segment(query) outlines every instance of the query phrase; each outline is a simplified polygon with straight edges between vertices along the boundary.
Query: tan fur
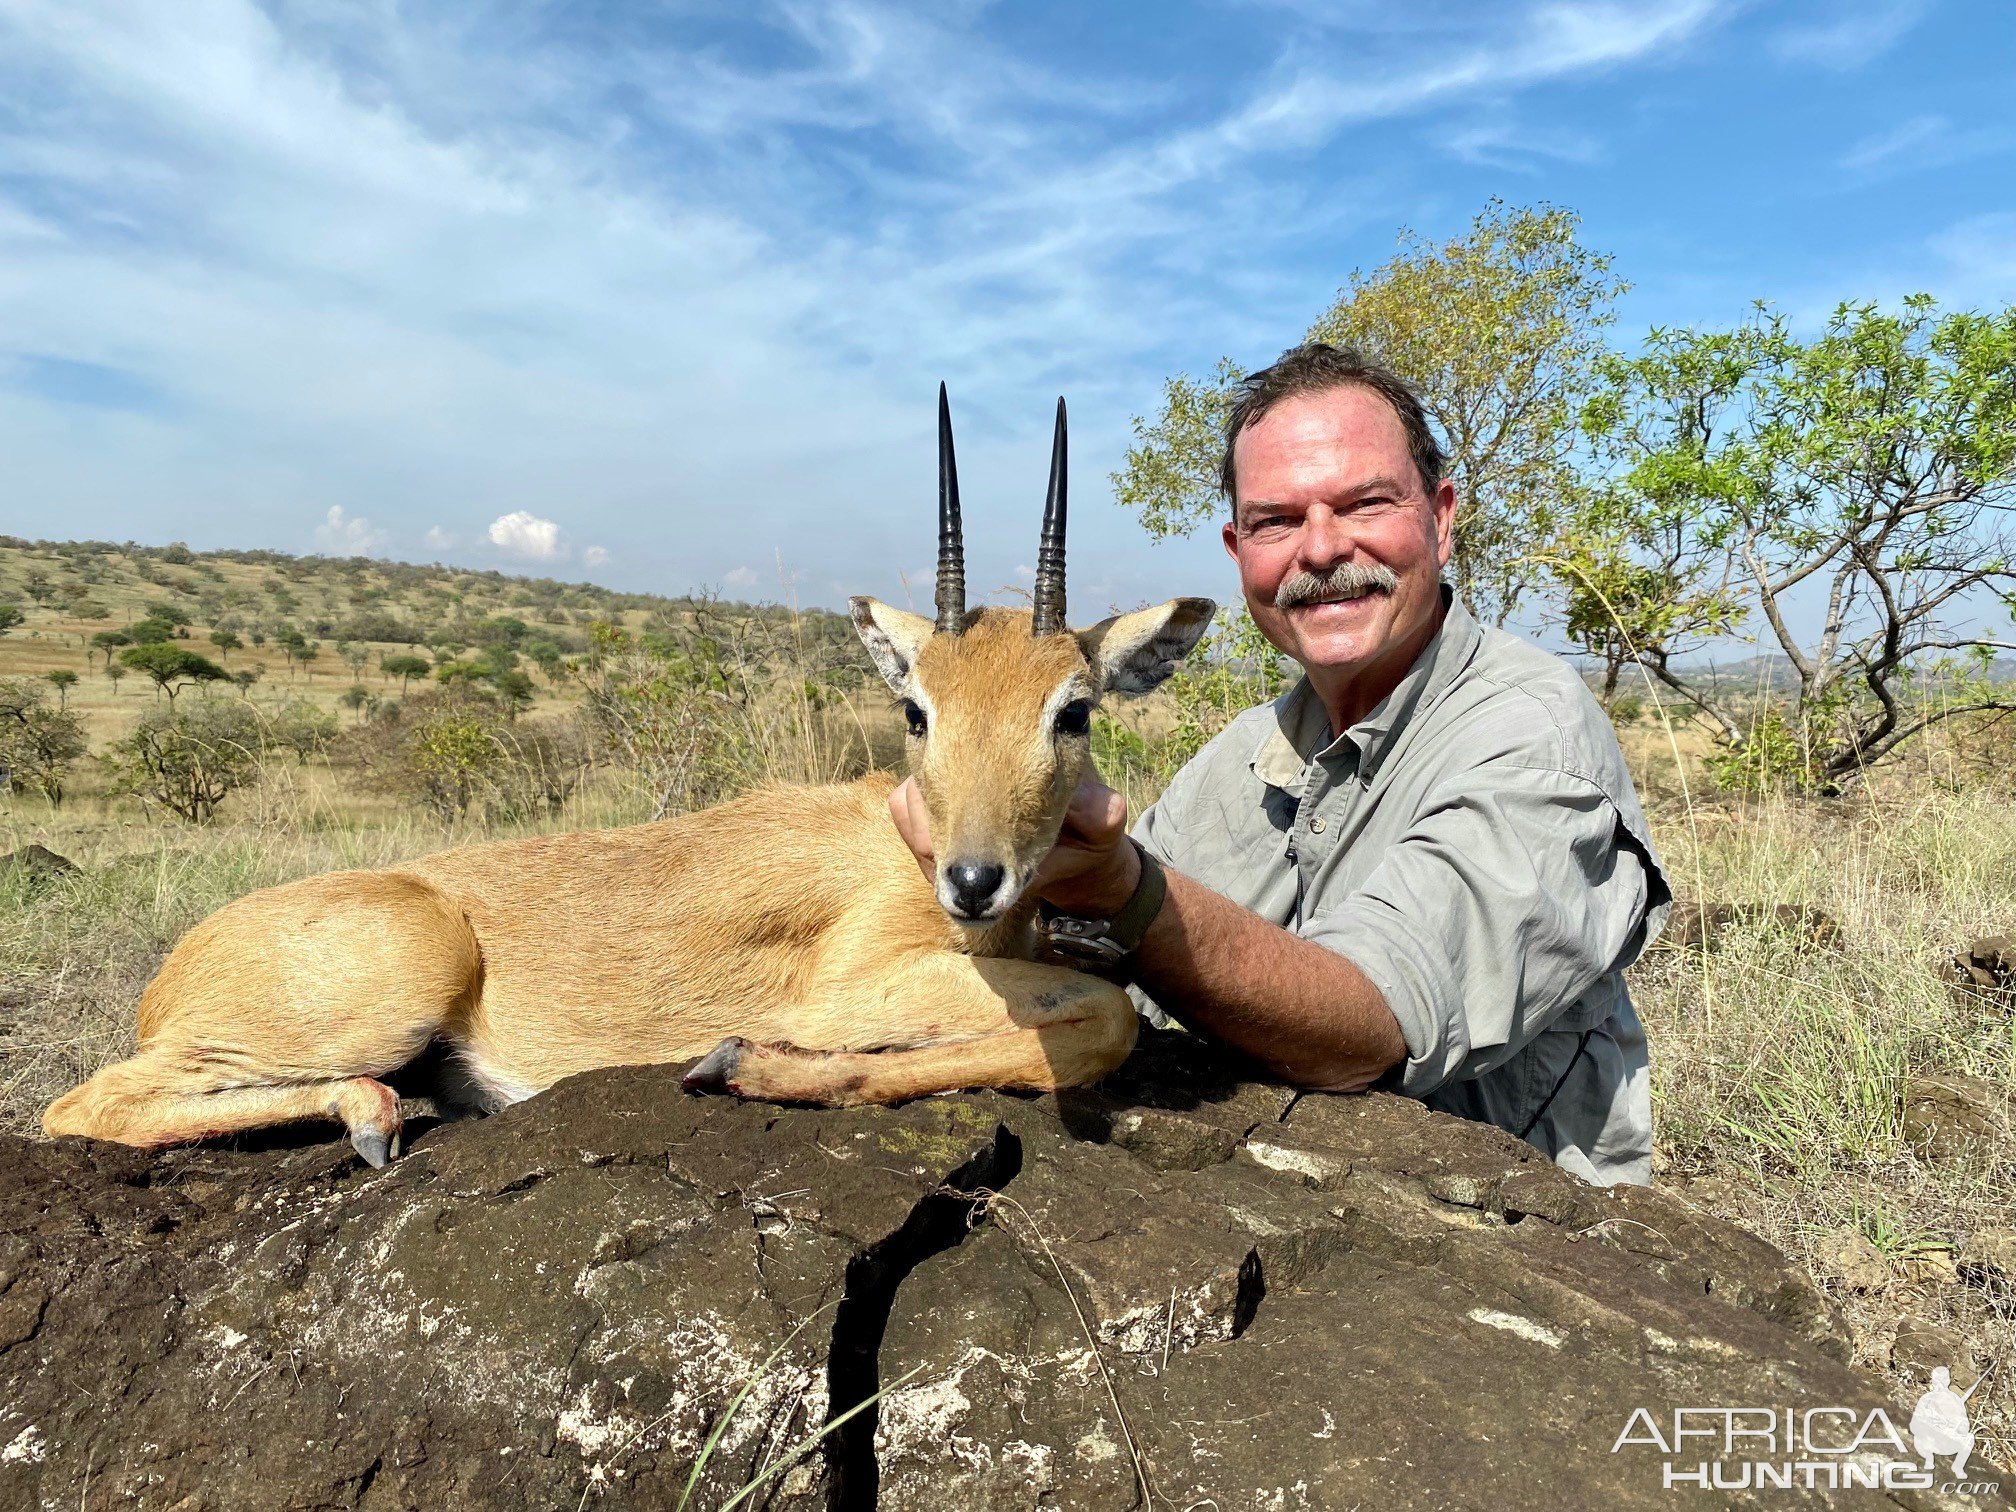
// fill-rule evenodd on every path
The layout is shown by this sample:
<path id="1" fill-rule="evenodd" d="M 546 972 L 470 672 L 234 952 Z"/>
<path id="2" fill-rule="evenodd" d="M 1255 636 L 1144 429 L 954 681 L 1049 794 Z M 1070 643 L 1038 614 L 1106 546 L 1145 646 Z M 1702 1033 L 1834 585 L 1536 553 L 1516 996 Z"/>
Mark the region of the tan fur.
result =
<path id="1" fill-rule="evenodd" d="M 437 1041 L 448 1045 L 493 1107 L 602 1065 L 690 1061 L 734 1035 L 749 1039 L 729 1088 L 745 1096 L 835 1104 L 886 1102 L 969 1085 L 1048 1089 L 1085 1083 L 1108 1073 L 1131 1049 L 1136 1019 L 1124 992 L 1097 979 L 1033 961 L 1032 898 L 982 927 L 953 922 L 892 825 L 886 806 L 895 778 L 881 773 L 844 786 L 768 788 L 703 812 L 629 828 L 491 843 L 432 855 L 393 871 L 335 873 L 263 890 L 223 907 L 182 938 L 140 999 L 138 1050 L 51 1104 L 44 1130 L 155 1146 L 304 1118 L 340 1118 L 356 1136 L 397 1137 L 397 1101 L 381 1080 Z M 905 646 L 890 681 L 930 701 L 933 729 L 911 752 L 941 858 L 961 850 L 998 857 L 1023 877 L 1055 841 L 1067 800 L 1085 766 L 1087 741 L 1053 736 L 1048 713 L 1067 680 L 1097 699 L 1113 627 L 1032 640 L 1027 613 L 981 610 L 956 637 L 877 604 Z M 1184 599 L 1149 614 L 1187 650 L 1208 619 L 1209 604 Z"/>

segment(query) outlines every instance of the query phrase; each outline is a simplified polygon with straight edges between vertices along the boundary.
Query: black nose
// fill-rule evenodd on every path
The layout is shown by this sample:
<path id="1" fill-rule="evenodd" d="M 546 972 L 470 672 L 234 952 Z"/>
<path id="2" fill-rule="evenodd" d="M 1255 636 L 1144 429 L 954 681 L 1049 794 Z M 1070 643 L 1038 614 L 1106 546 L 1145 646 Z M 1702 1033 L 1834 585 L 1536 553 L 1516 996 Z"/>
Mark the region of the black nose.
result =
<path id="1" fill-rule="evenodd" d="M 1001 887 L 1005 875 L 1003 866 L 995 864 L 956 863 L 948 867 L 947 874 L 959 909 L 968 916 L 977 918 L 983 914 Z"/>

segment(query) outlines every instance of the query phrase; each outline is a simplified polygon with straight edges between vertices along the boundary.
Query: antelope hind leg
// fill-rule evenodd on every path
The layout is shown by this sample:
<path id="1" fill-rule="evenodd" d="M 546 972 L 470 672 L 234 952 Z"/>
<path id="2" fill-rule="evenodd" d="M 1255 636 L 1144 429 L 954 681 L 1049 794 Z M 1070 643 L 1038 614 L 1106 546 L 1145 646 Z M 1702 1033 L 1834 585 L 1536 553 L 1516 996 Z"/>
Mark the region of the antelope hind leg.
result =
<path id="1" fill-rule="evenodd" d="M 79 1135 L 156 1148 L 309 1119 L 332 1119 L 343 1122 L 358 1153 L 373 1167 L 382 1167 L 397 1154 L 402 1123 L 397 1095 L 383 1083 L 367 1075 L 264 1085 L 216 1087 L 214 1072 L 179 1062 L 172 1052 L 142 1051 L 139 1055 L 108 1067 L 49 1107 L 44 1117 L 44 1131 L 53 1136 Z"/>
<path id="2" fill-rule="evenodd" d="M 733 1037 L 687 1071 L 683 1083 L 688 1091 L 727 1093 L 748 1099 L 833 1106 L 893 1103 L 936 1092 L 978 1087 L 1046 1091 L 1092 1083 L 1117 1068 L 1134 1046 L 1139 1024 L 1132 1002 L 1119 987 L 1066 969 L 1022 962 L 947 955 L 908 971 L 880 1001 L 897 1016 L 884 1024 L 891 1047 L 877 1050 L 821 1050 Z M 901 1029 L 906 1024 L 914 1029 L 931 1023 L 942 1037 L 904 1044 Z"/>

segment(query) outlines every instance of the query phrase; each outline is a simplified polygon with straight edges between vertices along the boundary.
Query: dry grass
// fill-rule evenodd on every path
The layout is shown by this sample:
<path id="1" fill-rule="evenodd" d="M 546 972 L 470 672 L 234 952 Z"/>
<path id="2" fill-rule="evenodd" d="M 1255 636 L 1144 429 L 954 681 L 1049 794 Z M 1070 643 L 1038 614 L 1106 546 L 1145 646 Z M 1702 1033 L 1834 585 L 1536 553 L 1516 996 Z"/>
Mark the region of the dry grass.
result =
<path id="1" fill-rule="evenodd" d="M 1956 1159 L 1931 1159 L 1905 1138 L 1899 1114 L 1913 1079 L 1933 1074 L 1978 1077 L 1997 1089 L 2016 1087 L 2016 1028 L 2000 1005 L 1964 999 L 1939 978 L 1942 960 L 1975 936 L 2016 929 L 2016 818 L 2004 794 L 1893 778 L 1834 802 L 1768 801 L 1757 805 L 1670 813 L 1658 829 L 1676 889 L 1714 901 L 1798 904 L 1825 910 L 1840 924 L 1841 942 L 1830 948 L 1776 925 L 1733 930 L 1717 949 L 1656 952 L 1633 973 L 1634 991 L 1653 1046 L 1659 1180 L 1693 1192 L 1803 1261 L 1841 1302 L 1855 1328 L 1858 1362 L 1888 1371 L 1898 1324 L 1927 1324 L 1950 1331 L 1974 1357 L 1949 1362 L 1963 1383 L 1991 1360 L 2016 1360 L 2016 1311 L 2008 1285 L 1970 1264 L 1986 1234 L 2008 1233 L 2016 1210 L 2016 1139 L 2011 1132 Z M 2016 1427 L 2016 1390 L 2005 1367 L 1971 1404 L 1977 1427 L 2005 1437 Z M 1848 1279 L 1837 1270 L 1840 1247 L 1858 1234 L 1881 1259 L 1880 1274 Z M 1922 1378 L 1896 1372 L 1899 1392 L 1923 1390 Z"/>

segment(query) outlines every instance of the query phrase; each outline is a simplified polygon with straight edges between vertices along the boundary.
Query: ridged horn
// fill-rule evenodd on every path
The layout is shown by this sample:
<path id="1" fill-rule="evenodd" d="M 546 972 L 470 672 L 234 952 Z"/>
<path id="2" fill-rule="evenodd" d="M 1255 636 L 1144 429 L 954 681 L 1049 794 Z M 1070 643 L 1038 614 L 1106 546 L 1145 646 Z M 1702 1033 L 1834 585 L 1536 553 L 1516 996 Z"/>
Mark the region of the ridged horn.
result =
<path id="1" fill-rule="evenodd" d="M 959 634 L 966 612 L 966 589 L 963 556 L 963 533 L 952 429 L 946 387 L 941 381 L 938 414 L 939 454 L 939 555 L 935 595 L 936 628 L 940 633 Z"/>
<path id="2" fill-rule="evenodd" d="M 1032 631 L 1035 637 L 1061 633 L 1066 629 L 1065 565 L 1068 454 L 1066 405 L 1061 396 L 1057 405 L 1051 466 L 1034 582 Z"/>

